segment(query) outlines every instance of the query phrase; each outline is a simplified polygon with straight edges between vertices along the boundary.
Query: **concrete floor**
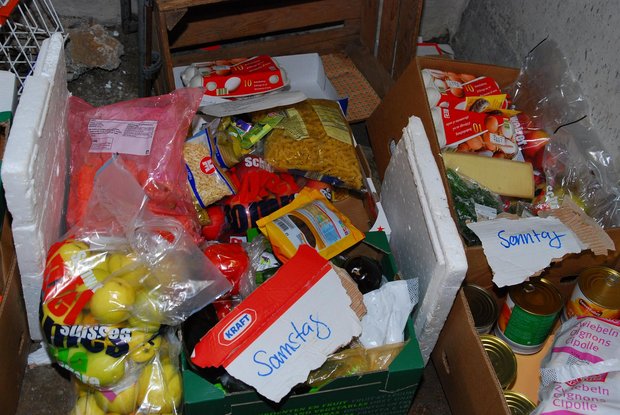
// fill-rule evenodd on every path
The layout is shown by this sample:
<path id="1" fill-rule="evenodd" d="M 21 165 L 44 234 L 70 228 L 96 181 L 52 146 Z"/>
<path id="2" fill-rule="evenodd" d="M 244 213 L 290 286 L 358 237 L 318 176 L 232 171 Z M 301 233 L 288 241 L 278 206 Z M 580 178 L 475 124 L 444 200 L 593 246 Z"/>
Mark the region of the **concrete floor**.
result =
<path id="1" fill-rule="evenodd" d="M 118 38 L 123 44 L 125 48 L 125 53 L 120 67 L 113 71 L 94 69 L 82 75 L 77 79 L 69 83 L 69 89 L 73 95 L 83 98 L 93 105 L 98 106 L 138 97 L 138 63 L 137 34 L 126 35 L 122 34 L 119 28 L 109 28 L 110 32 L 118 34 Z M 74 388 L 68 375 L 54 366 L 47 365 L 27 368 L 22 387 L 17 415 L 58 415 L 68 413 L 73 406 L 75 399 Z M 451 413 L 433 365 L 429 363 L 425 370 L 422 382 L 412 404 L 409 415 L 450 415 Z M 31 350 L 35 350 L 40 346 L 34 343 Z M 73 24 L 69 23 L 64 27 L 71 28 Z"/>

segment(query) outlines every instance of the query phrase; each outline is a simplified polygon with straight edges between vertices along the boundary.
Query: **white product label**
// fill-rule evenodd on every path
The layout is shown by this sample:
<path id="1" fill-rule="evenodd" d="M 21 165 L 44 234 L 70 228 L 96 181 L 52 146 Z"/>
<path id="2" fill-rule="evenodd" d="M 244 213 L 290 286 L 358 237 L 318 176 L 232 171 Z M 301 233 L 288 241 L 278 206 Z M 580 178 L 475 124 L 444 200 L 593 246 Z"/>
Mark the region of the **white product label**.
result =
<path id="1" fill-rule="evenodd" d="M 504 136 L 495 134 L 494 133 L 490 133 L 490 141 L 495 144 L 498 145 L 505 145 L 506 143 Z"/>
<path id="2" fill-rule="evenodd" d="M 466 224 L 480 239 L 489 264 L 494 272 L 493 282 L 499 287 L 519 284 L 524 281 L 530 276 L 544 269 L 556 258 L 561 258 L 567 254 L 581 252 L 585 247 L 574 232 L 555 217 L 542 218 L 537 217 L 514 220 L 504 218 L 470 223 Z"/>
<path id="3" fill-rule="evenodd" d="M 494 208 L 476 203 L 475 202 L 474 206 L 476 214 L 478 219 L 489 219 L 487 220 L 495 219 L 497 216 L 497 210 Z"/>
<path id="4" fill-rule="evenodd" d="M 91 137 L 91 146 L 89 152 L 94 153 L 118 153 L 144 156 L 149 155 L 154 135 L 157 125 L 157 121 L 124 121 L 110 120 L 90 119 L 88 127 L 88 131 Z"/>
<path id="5" fill-rule="evenodd" d="M 321 366 L 331 353 L 361 334 L 361 324 L 359 319 L 350 307 L 351 301 L 333 268 L 303 295 L 270 326 L 259 335 L 225 367 L 231 375 L 256 388 L 258 392 L 273 402 L 281 401 L 295 385 L 306 380 L 310 371 Z"/>

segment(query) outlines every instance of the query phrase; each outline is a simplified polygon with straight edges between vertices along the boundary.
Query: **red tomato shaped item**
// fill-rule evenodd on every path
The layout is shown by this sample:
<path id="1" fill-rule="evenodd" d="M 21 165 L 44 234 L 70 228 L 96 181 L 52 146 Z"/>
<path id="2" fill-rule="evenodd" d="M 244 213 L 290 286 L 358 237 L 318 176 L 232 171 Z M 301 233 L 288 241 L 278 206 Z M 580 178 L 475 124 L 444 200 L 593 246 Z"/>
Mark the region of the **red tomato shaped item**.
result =
<path id="1" fill-rule="evenodd" d="M 203 251 L 209 260 L 217 267 L 233 286 L 230 294 L 235 295 L 239 293 L 241 277 L 242 278 L 249 266 L 250 260 L 244 249 L 240 244 L 232 243 L 216 243 L 206 247 Z"/>

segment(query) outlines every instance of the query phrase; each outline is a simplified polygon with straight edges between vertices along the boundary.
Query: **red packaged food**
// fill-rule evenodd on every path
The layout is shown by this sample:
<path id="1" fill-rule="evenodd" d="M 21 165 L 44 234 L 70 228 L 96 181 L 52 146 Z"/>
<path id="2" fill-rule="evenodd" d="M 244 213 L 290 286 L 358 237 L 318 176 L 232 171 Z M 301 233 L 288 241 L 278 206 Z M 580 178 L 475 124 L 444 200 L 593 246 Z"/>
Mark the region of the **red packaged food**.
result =
<path id="1" fill-rule="evenodd" d="M 262 55 L 247 59 L 243 58 L 222 60 L 194 64 L 187 68 L 182 76 L 190 86 L 204 86 L 206 95 L 221 97 L 238 97 L 265 93 L 279 89 L 285 86 L 288 82 L 284 72 L 273 59 L 266 55 Z"/>
<path id="2" fill-rule="evenodd" d="M 516 116 L 506 117 L 501 114 L 491 113 L 480 113 L 444 108 L 435 108 L 431 110 L 439 143 L 441 148 L 452 147 L 463 152 L 476 152 L 482 155 L 516 159 L 519 155 L 519 143 L 524 141 L 522 126 Z"/>
<path id="3" fill-rule="evenodd" d="M 465 101 L 465 97 L 472 96 L 485 96 L 502 94 L 496 81 L 489 77 L 483 76 L 477 77 L 470 74 L 460 74 L 431 69 L 423 69 L 422 74 L 427 94 L 428 102 L 431 107 L 437 106 L 447 108 L 456 108 Z"/>
<path id="4" fill-rule="evenodd" d="M 240 290 L 240 285 L 242 278 L 249 268 L 250 261 L 248 256 L 242 245 L 234 243 L 215 243 L 207 246 L 203 251 L 209 260 L 217 267 L 233 286 L 230 295 L 238 295 Z"/>
<path id="5" fill-rule="evenodd" d="M 225 216 L 230 229 L 233 234 L 243 234 L 250 228 L 256 227 L 256 221 L 286 205 L 292 201 L 299 188 L 293 176 L 287 173 L 275 173 L 269 164 L 263 159 L 254 155 L 248 155 L 230 171 L 231 178 L 237 189 L 237 194 L 227 198 L 223 202 Z"/>

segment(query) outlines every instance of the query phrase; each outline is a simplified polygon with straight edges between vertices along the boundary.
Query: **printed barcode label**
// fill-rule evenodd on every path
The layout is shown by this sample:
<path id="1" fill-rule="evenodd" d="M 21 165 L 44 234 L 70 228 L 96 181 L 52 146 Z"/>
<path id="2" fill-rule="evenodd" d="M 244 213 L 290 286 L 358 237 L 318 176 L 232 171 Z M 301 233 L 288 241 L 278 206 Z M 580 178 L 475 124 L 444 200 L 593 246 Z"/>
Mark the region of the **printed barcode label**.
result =
<path id="1" fill-rule="evenodd" d="M 476 214 L 478 219 L 489 219 L 487 220 L 495 219 L 497 216 L 497 210 L 494 208 L 487 206 L 475 203 L 474 206 Z"/>
<path id="2" fill-rule="evenodd" d="M 290 242 L 297 248 L 303 244 L 308 244 L 307 240 L 303 233 L 288 216 L 283 216 L 283 217 L 275 219 L 273 223 L 280 228 Z"/>
<path id="3" fill-rule="evenodd" d="M 283 217 L 285 218 L 279 218 L 274 221 L 278 227 L 279 227 L 284 231 L 286 231 L 290 229 L 290 226 L 286 223 L 291 221 L 287 219 L 289 218 Z"/>
<path id="4" fill-rule="evenodd" d="M 126 121 L 112 120 L 90 119 L 88 126 L 88 130 L 91 140 L 91 146 L 88 152 L 95 153 L 116 153 L 136 155 L 142 156 L 149 155 L 153 139 L 157 125 L 157 121 Z"/>

